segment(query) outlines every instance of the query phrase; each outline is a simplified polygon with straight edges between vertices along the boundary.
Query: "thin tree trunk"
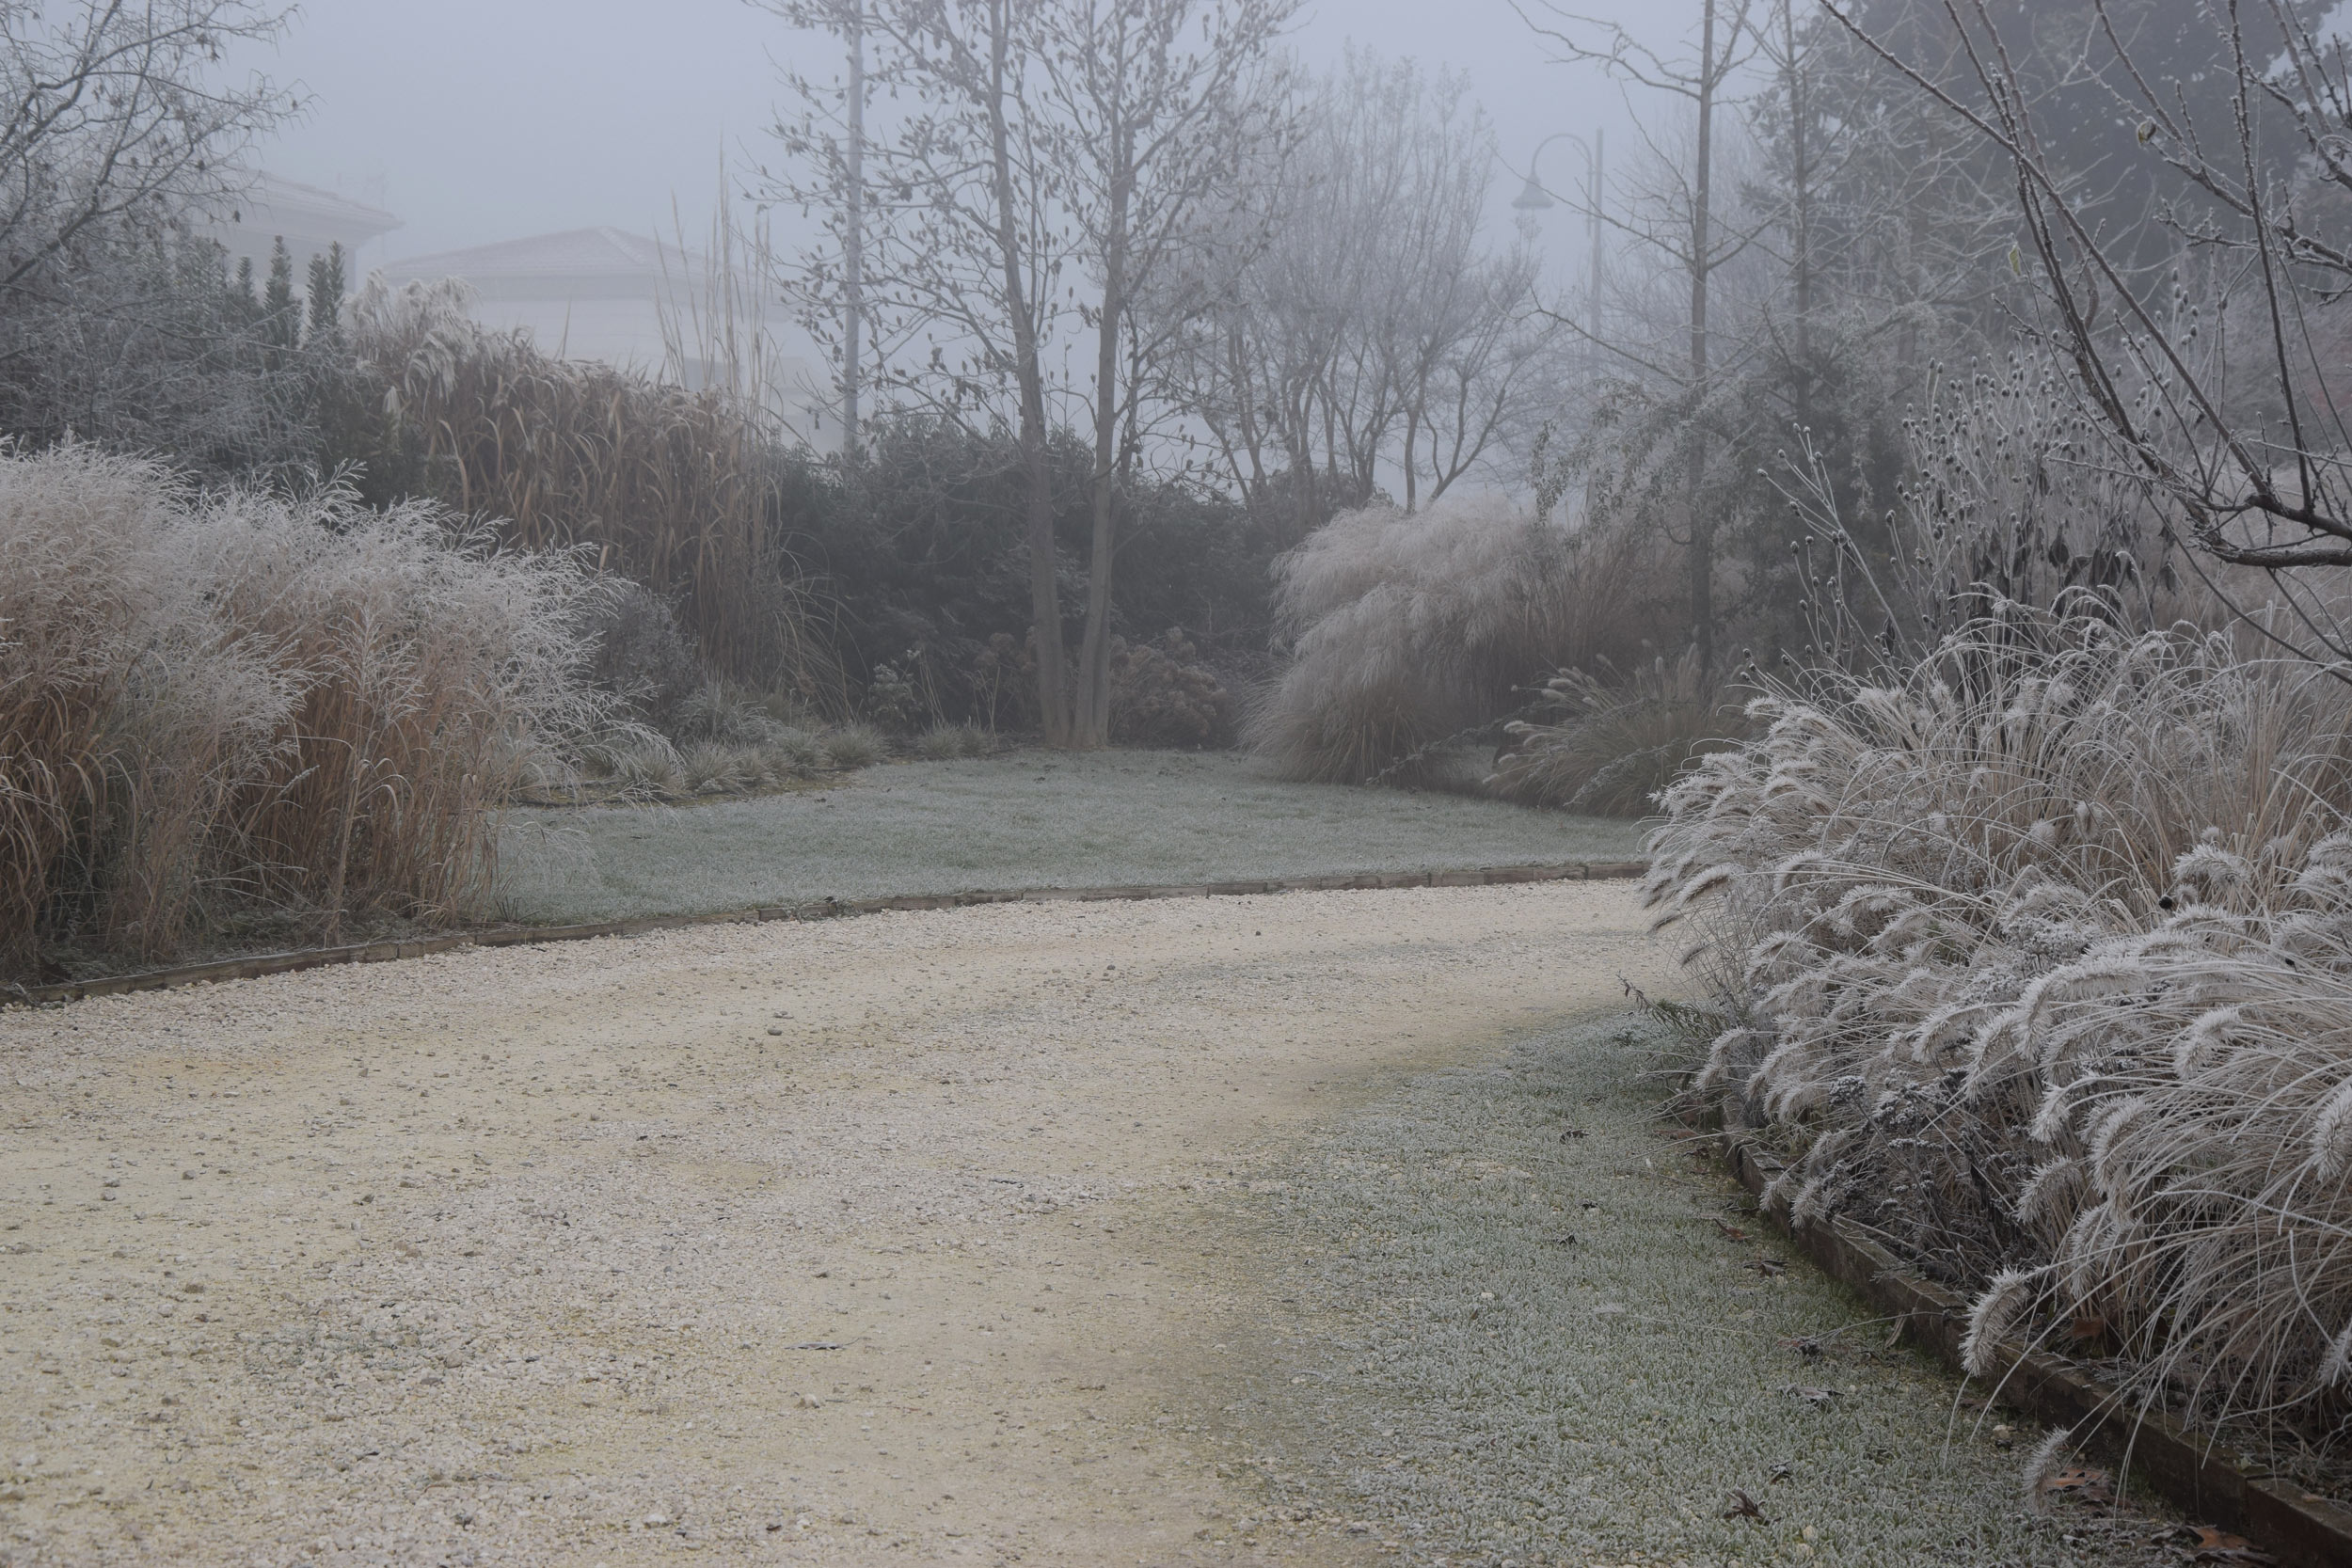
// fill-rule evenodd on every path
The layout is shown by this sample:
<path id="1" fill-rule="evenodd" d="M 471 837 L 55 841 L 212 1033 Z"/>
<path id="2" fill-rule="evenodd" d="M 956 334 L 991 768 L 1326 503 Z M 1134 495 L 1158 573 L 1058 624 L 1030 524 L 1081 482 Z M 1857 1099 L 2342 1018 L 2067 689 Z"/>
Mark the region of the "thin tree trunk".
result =
<path id="1" fill-rule="evenodd" d="M 1404 445 L 1403 472 L 1405 483 L 1405 510 L 1408 515 L 1416 511 L 1418 499 L 1417 473 L 1417 449 L 1420 422 L 1420 409 L 1416 406 L 1406 412 L 1406 432 Z M 1433 455 L 1433 477 L 1435 472 L 1435 459 Z"/>
<path id="2" fill-rule="evenodd" d="M 1099 324 L 1091 532 L 1087 619 L 1080 657 L 1080 697 L 1073 732 L 1074 745 L 1099 749 L 1109 739 L 1109 623 L 1116 540 L 1116 505 L 1119 482 L 1120 343 L 1126 309 L 1128 224 L 1134 169 L 1129 130 L 1122 124 L 1114 131 L 1111 202 L 1104 256 L 1104 285 Z"/>
<path id="3" fill-rule="evenodd" d="M 1042 375 L 1036 325 L 1022 274 L 1022 253 L 1005 104 L 1009 50 L 1009 0 L 996 0 L 991 7 L 991 72 L 989 101 L 991 151 L 1006 300 L 1014 340 L 1014 367 L 1020 400 L 1019 441 L 1027 490 L 1027 531 L 1041 721 L 1047 745 L 1059 748 L 1071 745 L 1071 717 L 1063 688 L 1063 643 L 1057 580 L 1057 557 Z"/>
<path id="4" fill-rule="evenodd" d="M 1692 221 L 1690 336 L 1690 393 L 1692 414 L 1687 478 L 1690 533 L 1689 594 L 1694 643 L 1702 672 L 1711 673 L 1715 662 L 1712 579 L 1714 520 L 1707 512 L 1703 494 L 1706 464 L 1704 410 L 1708 372 L 1708 321 L 1710 231 L 1711 135 L 1717 72 L 1714 53 L 1717 0 L 1704 0 Z"/>
<path id="5" fill-rule="evenodd" d="M 1790 116 L 1792 203 L 1791 248 L 1796 369 L 1794 379 L 1795 413 L 1800 429 L 1809 428 L 1811 421 L 1812 366 L 1809 336 L 1814 277 L 1810 254 L 1810 158 L 1806 102 L 1806 82 L 1793 24 L 1794 0 L 1783 0 L 1782 18 Z"/>

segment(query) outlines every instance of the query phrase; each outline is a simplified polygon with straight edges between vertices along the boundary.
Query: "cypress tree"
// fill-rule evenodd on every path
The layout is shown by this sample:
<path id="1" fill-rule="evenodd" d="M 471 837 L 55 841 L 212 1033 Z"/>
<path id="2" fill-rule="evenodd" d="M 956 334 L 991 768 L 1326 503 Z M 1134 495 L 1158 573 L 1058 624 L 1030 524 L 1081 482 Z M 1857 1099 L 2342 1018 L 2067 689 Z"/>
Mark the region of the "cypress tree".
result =
<path id="1" fill-rule="evenodd" d="M 339 241 L 326 253 L 313 257 L 310 263 L 308 286 L 309 337 L 313 341 L 329 341 L 338 333 L 341 302 L 347 289 L 345 259 Z"/>
<path id="2" fill-rule="evenodd" d="M 301 317 L 294 301 L 293 263 L 282 235 L 275 241 L 267 279 L 262 297 L 262 328 L 266 370 L 275 371 L 282 368 L 287 356 L 298 345 Z"/>

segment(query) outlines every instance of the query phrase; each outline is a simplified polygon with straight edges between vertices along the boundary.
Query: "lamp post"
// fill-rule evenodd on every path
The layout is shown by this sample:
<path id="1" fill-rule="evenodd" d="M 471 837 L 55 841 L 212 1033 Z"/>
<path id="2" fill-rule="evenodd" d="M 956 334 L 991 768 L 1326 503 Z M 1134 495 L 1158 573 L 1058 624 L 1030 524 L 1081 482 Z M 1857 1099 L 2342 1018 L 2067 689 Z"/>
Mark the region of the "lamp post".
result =
<path id="1" fill-rule="evenodd" d="M 843 20 L 849 47 L 848 93 L 847 189 L 844 215 L 844 267 L 843 458 L 854 465 L 859 457 L 864 318 L 864 260 L 863 230 L 866 83 L 863 15 L 864 0 L 851 0 Z"/>
<path id="2" fill-rule="evenodd" d="M 1539 142 L 1531 157 L 1525 186 L 1511 205 L 1520 212 L 1547 211 L 1559 203 L 1540 182 L 1539 163 L 1544 150 L 1554 142 L 1564 140 L 1574 142 L 1588 154 L 1588 180 L 1585 203 L 1591 242 L 1591 252 L 1587 282 L 1589 328 L 1597 331 L 1604 255 L 1602 217 L 1603 187 L 1603 132 L 1597 129 L 1589 142 L 1576 133 L 1559 132 Z"/>

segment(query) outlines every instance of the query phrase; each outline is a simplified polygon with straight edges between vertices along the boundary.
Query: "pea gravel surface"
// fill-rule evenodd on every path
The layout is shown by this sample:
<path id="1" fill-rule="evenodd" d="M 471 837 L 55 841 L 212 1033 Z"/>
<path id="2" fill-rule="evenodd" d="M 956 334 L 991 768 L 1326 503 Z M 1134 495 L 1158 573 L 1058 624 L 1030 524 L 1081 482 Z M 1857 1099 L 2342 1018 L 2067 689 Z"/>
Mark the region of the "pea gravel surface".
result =
<path id="1" fill-rule="evenodd" d="M 0 1013 L 0 1563 L 1136 1563 L 1384 1560 L 1343 1519 L 1294 1503 L 1274 1518 L 1222 1406 L 1252 1373 L 1269 1263 L 1232 1234 L 1232 1204 L 1299 1128 L 1383 1073 L 1488 1057 L 1519 1034 L 1657 976 L 1630 887 L 1601 883 L 974 909 L 693 929 L 527 949 L 488 949 Z"/>
<path id="2" fill-rule="evenodd" d="M 0 1564 L 997 1564 L 2095 1561 L 2020 1513 L 2009 1454 L 1945 1449 L 1941 1376 L 1845 1333 L 1817 1366 L 1776 1341 L 1850 1326 L 1857 1307 L 1796 1264 L 1767 1281 L 1739 1267 L 1763 1246 L 1715 1234 L 1727 1189 L 1659 1140 L 1624 1051 L 1558 1030 L 1667 979 L 1628 884 L 1550 884 L 1093 905 L 1037 904 L 691 930 L 309 973 L 0 1014 Z M 1723 1485 L 1748 1486 L 1773 1526 L 1719 1519 Z M 1834 1387 L 1820 1411 L 1778 1385 Z"/>

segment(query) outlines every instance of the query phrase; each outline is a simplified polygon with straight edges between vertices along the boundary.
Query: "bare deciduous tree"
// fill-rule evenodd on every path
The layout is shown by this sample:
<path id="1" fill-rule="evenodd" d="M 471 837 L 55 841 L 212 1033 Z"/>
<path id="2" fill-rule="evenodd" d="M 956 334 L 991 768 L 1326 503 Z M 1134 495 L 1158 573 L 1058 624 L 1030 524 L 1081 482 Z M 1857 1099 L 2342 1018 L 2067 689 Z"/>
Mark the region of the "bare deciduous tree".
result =
<path id="1" fill-rule="evenodd" d="M 1060 279 L 1070 253 L 1065 216 L 1055 204 L 1054 131 L 1037 100 L 1043 39 L 1039 0 L 880 0 L 864 10 L 861 33 L 876 54 L 861 76 L 894 98 L 898 119 L 886 136 L 859 135 L 853 174 L 844 94 L 799 74 L 787 77 L 802 111 L 776 130 L 788 162 L 764 174 L 764 196 L 841 225 L 841 214 L 858 211 L 862 267 L 857 319 L 872 336 L 867 365 L 877 384 L 958 421 L 1011 424 L 1022 454 L 1041 711 L 1049 744 L 1070 745 L 1051 486 L 1045 349 L 1061 322 Z M 844 335 L 838 246 L 810 253 L 793 282 L 805 325 L 819 344 L 838 351 Z M 799 27 L 837 26 L 841 8 L 830 0 L 778 0 L 771 8 Z"/>
<path id="2" fill-rule="evenodd" d="M 1402 481 L 1407 509 L 1436 499 L 1518 434 L 1533 382 L 1556 371 L 1557 333 L 1534 307 L 1538 257 L 1524 244 L 1498 253 L 1482 245 L 1481 228 L 1495 163 L 1492 131 L 1454 77 L 1426 81 L 1415 67 L 1353 51 L 1310 103 L 1295 153 L 1250 188 L 1265 213 L 1232 214 L 1235 227 L 1263 226 L 1267 241 L 1256 249 L 1231 247 L 1232 261 L 1212 286 L 1213 303 L 1185 339 L 1179 396 L 1209 430 L 1224 467 L 1262 515 L 1279 510 L 1296 535 L 1337 510 L 1366 503 L 1391 471 Z"/>
<path id="3" fill-rule="evenodd" d="M 1109 738 L 1111 587 L 1117 546 L 1118 500 L 1138 454 L 1142 400 L 1157 378 L 1144 372 L 1206 302 L 1199 287 L 1200 218 L 1237 186 L 1261 155 L 1288 135 L 1288 87 L 1267 55 L 1300 0 L 1061 0 L 1045 10 L 1044 82 L 1056 116 L 1057 185 L 1095 297 L 1084 313 L 1096 337 L 1096 363 L 1090 397 L 1094 456 L 1087 608 L 1072 729 L 1077 746 L 1102 747 Z"/>
<path id="4" fill-rule="evenodd" d="M 2091 191 L 2054 148 L 2018 43 L 1985 0 L 1957 0 L 1946 9 L 1962 71 L 1941 71 L 1871 29 L 1847 7 L 1830 9 L 1861 43 L 1999 150 L 2014 179 L 2020 273 L 2029 270 L 2045 311 L 2043 328 L 2073 371 L 2083 401 L 2119 466 L 2177 509 L 2185 535 L 2215 561 L 2267 571 L 2308 631 L 2334 657 L 2352 655 L 2352 637 L 2299 569 L 2352 567 L 2352 430 L 2344 422 L 2341 300 L 2352 285 L 2352 69 L 2342 41 L 2290 0 L 2204 0 L 2203 12 L 2222 48 L 2219 71 L 2168 61 L 2109 0 L 2090 0 L 2081 70 L 2106 88 L 2114 124 L 2131 127 L 2132 151 L 2169 178 L 2153 217 L 2173 238 L 2171 277 L 2153 283 L 2130 249 L 2146 245 L 2146 233 L 2102 224 Z"/>
<path id="5" fill-rule="evenodd" d="M 867 0 L 850 24 L 844 0 L 771 0 L 769 8 L 795 24 L 851 31 L 875 53 L 858 74 L 888 96 L 895 122 L 882 136 L 866 133 L 863 92 L 791 78 L 802 114 L 778 131 L 791 163 L 767 178 L 766 197 L 825 214 L 835 240 L 806 259 L 795 284 L 807 326 L 822 344 L 843 350 L 861 330 L 872 335 L 864 374 L 906 401 L 967 422 L 1001 420 L 1016 428 L 1027 481 L 1028 546 L 1041 716 L 1049 744 L 1092 748 L 1108 740 L 1109 624 L 1120 486 L 1130 475 L 1142 392 L 1157 382 L 1141 365 L 1160 352 L 1171 327 L 1139 315 L 1137 302 L 1176 296 L 1159 284 L 1198 241 L 1196 218 L 1244 175 L 1254 144 L 1279 126 L 1280 90 L 1261 98 L 1269 48 L 1295 8 L 1295 0 Z M 1088 402 L 1095 449 L 1092 534 L 1075 692 L 1068 690 L 1047 442 L 1062 388 L 1048 372 L 1049 346 L 1091 331 L 1097 356 Z"/>
<path id="6" fill-rule="evenodd" d="M 1752 0 L 1703 0 L 1695 52 L 1688 56 L 1661 53 L 1620 23 L 1576 14 L 1549 0 L 1534 0 L 1537 10 L 1518 9 L 1531 27 L 1559 49 L 1564 60 L 1598 65 L 1620 81 L 1681 102 L 1690 114 L 1692 141 L 1689 160 L 1662 160 L 1679 188 L 1651 210 L 1652 222 L 1633 219 L 1641 243 L 1667 256 L 1688 281 L 1686 402 L 1695 411 L 1707 403 L 1710 376 L 1709 294 L 1714 275 L 1745 249 L 1753 231 L 1724 232 L 1717 228 L 1716 157 L 1717 119 L 1757 40 L 1749 24 Z M 1713 601 L 1716 516 L 1703 499 L 1708 452 L 1703 424 L 1693 418 L 1686 443 L 1687 571 L 1690 619 L 1702 670 L 1713 669 L 1716 614 Z"/>
<path id="7" fill-rule="evenodd" d="M 215 80 L 225 51 L 236 44 L 273 40 L 282 32 L 288 10 L 249 0 L 84 0 L 61 7 L 30 0 L 0 0 L 0 296 L 41 295 L 52 288 L 69 249 L 87 237 L 129 227 L 151 236 L 178 226 L 198 211 L 230 210 L 250 176 L 237 161 L 253 136 L 299 106 L 258 75 L 234 86 Z"/>

